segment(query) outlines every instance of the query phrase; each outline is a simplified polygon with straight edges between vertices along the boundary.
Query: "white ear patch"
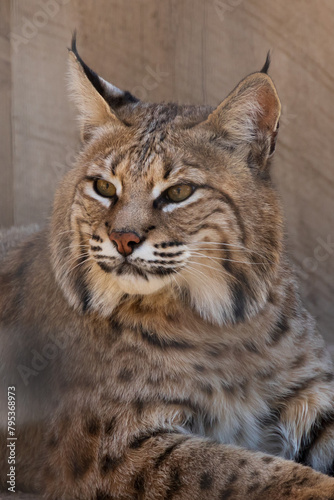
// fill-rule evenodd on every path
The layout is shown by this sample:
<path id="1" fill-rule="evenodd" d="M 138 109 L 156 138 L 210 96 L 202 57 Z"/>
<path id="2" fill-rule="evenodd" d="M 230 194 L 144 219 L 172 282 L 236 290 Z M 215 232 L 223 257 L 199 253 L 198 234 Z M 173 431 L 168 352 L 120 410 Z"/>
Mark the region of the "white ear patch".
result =
<path id="1" fill-rule="evenodd" d="M 102 85 L 107 90 L 107 94 L 108 93 L 114 97 L 120 97 L 124 96 L 125 92 L 120 89 L 112 84 L 108 82 L 101 77 L 99 75 L 99 79 Z"/>

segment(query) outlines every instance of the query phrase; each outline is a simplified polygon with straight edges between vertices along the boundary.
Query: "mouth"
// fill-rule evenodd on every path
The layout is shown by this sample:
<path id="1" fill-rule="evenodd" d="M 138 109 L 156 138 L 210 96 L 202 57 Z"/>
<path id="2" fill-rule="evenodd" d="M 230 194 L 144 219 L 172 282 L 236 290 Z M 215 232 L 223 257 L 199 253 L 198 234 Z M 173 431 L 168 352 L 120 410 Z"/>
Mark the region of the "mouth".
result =
<path id="1" fill-rule="evenodd" d="M 125 261 L 119 264 L 115 267 L 114 271 L 117 276 L 123 276 L 128 275 L 136 277 L 140 277 L 147 281 L 149 279 L 146 272 L 137 266 L 125 260 Z"/>
<path id="2" fill-rule="evenodd" d="M 156 267 L 148 269 L 141 267 L 134 263 L 124 259 L 123 261 L 117 264 L 112 264 L 97 260 L 97 263 L 104 272 L 108 274 L 113 274 L 116 278 L 116 282 L 122 291 L 130 295 L 138 294 L 143 295 L 154 293 L 165 286 L 170 283 L 170 275 L 175 273 L 175 270 Z"/>

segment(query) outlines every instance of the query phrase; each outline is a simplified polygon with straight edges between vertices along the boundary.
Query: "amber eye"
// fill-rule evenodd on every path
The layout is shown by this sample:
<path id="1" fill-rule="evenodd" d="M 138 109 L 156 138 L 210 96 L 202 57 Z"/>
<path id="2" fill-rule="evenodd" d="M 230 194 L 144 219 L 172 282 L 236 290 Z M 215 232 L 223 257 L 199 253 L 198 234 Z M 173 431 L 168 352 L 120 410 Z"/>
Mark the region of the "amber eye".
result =
<path id="1" fill-rule="evenodd" d="M 115 196 L 116 193 L 116 189 L 115 185 L 105 180 L 101 179 L 96 179 L 94 183 L 94 187 L 97 193 L 104 197 L 111 197 Z"/>
<path id="2" fill-rule="evenodd" d="M 173 201 L 174 202 L 181 202 L 188 198 L 193 192 L 194 191 L 194 187 L 190 185 L 177 185 L 169 188 L 166 193 L 169 200 Z"/>

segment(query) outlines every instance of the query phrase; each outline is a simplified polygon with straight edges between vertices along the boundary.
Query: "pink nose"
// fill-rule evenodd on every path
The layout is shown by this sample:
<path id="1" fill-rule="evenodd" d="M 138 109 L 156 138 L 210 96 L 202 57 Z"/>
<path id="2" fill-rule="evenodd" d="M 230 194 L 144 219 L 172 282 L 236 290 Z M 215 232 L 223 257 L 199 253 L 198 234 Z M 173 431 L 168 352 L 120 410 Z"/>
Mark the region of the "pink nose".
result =
<path id="1" fill-rule="evenodd" d="M 109 236 L 110 240 L 114 243 L 119 253 L 125 257 L 129 255 L 133 252 L 134 247 L 140 243 L 141 241 L 140 237 L 136 233 L 130 232 L 121 232 L 113 231 Z"/>

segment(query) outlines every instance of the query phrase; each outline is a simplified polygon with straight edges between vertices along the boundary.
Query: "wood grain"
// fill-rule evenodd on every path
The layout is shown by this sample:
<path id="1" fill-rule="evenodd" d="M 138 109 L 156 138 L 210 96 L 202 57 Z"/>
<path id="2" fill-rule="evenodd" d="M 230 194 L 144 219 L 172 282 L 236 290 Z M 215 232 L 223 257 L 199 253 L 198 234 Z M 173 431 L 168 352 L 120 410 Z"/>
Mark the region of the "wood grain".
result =
<path id="1" fill-rule="evenodd" d="M 268 49 L 272 49 L 272 63 L 271 72 L 283 104 L 283 112 L 274 168 L 275 182 L 281 195 L 286 215 L 288 247 L 302 283 L 302 292 L 308 307 L 317 318 L 320 330 L 330 342 L 334 342 L 333 324 L 334 272 L 334 140 L 334 45 L 331 40 L 334 27 L 334 6 L 333 1 L 283 0 L 77 0 L 51 0 L 60 7 L 17 51 L 1 33 L 1 74 L 1 178 L 5 187 L 0 198 L 0 224 L 4 226 L 42 221 L 49 213 L 56 184 L 70 165 L 78 144 L 74 109 L 68 103 L 65 86 L 66 51 L 73 28 L 78 29 L 78 46 L 85 60 L 100 74 L 122 88 L 127 88 L 143 99 L 218 104 L 243 76 L 261 67 Z M 44 0 L 1 0 L 1 32 L 19 36 L 24 31 L 26 20 L 35 23 Z"/>
<path id="2" fill-rule="evenodd" d="M 11 109 L 12 96 L 11 73 L 11 65 L 10 28 L 10 0 L 3 0 L 0 4 L 0 161 L 1 185 L 0 208 L 0 216 L 1 224 L 5 226 L 10 226 L 14 224 L 13 170 L 12 157 L 12 132 Z"/>

